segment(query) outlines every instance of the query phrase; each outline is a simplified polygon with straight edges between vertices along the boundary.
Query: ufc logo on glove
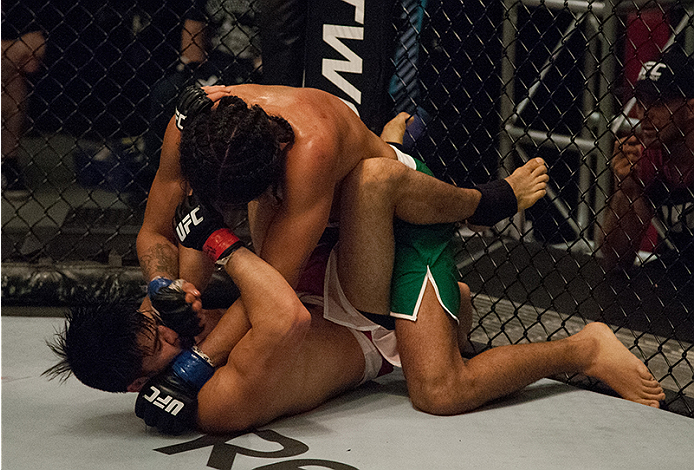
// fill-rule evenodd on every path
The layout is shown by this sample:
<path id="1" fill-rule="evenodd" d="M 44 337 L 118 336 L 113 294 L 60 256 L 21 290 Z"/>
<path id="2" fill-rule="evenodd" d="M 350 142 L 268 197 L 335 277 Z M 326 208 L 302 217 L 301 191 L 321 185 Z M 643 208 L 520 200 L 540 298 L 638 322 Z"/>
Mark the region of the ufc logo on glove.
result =
<path id="1" fill-rule="evenodd" d="M 152 394 L 148 396 L 145 395 L 144 398 L 158 407 L 162 409 L 173 416 L 175 416 L 183 409 L 185 405 L 181 401 L 174 399 L 169 395 L 165 397 L 158 397 L 161 393 L 159 389 L 153 386 L 149 386 L 152 391 Z"/>
<path id="2" fill-rule="evenodd" d="M 187 116 L 179 111 L 177 108 L 175 111 L 175 122 L 176 126 L 179 130 L 183 130 L 185 120 L 186 120 Z"/>
<path id="3" fill-rule="evenodd" d="M 200 210 L 200 206 L 197 206 L 181 220 L 176 227 L 177 235 L 180 241 L 183 241 L 190 232 L 190 227 L 191 223 L 195 226 L 201 223 L 204 219 L 203 217 L 198 218 L 196 213 Z"/>

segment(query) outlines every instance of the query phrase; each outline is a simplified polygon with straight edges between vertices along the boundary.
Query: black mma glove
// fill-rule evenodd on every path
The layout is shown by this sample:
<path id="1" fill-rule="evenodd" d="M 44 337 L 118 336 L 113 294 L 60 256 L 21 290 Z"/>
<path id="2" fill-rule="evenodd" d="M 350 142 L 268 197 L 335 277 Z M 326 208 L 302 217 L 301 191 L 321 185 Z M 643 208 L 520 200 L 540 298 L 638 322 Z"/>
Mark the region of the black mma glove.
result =
<path id="1" fill-rule="evenodd" d="M 180 93 L 176 107 L 175 114 L 175 123 L 178 129 L 182 131 L 187 123 L 192 121 L 197 115 L 209 109 L 213 106 L 213 102 L 199 86 L 195 85 L 190 85 Z"/>
<path id="2" fill-rule="evenodd" d="M 163 324 L 177 333 L 184 342 L 186 347 L 195 343 L 193 338 L 202 332 L 203 327 L 199 325 L 199 320 L 196 313 L 192 308 L 192 305 L 186 302 L 185 297 L 185 293 L 182 288 L 183 280 L 180 279 L 175 281 L 162 277 L 157 277 L 150 282 L 148 288 L 148 293 L 153 308 L 159 315 Z"/>
<path id="3" fill-rule="evenodd" d="M 230 229 L 226 227 L 221 214 L 204 206 L 194 195 L 190 195 L 177 207 L 175 218 L 175 232 L 179 243 L 183 246 L 204 252 L 212 261 L 223 265 L 228 257 L 237 249 L 245 245 Z"/>
<path id="4" fill-rule="evenodd" d="M 191 350 L 184 350 L 177 356 L 167 369 L 150 379 L 143 387 L 138 395 L 135 406 L 136 415 L 145 421 L 148 426 L 154 427 L 164 434 L 179 434 L 186 430 L 195 428 L 197 412 L 197 395 L 202 386 L 214 375 L 214 368 L 208 358 L 195 347 Z"/>
<path id="5" fill-rule="evenodd" d="M 504 219 L 511 217 L 518 212 L 518 208 L 517 199 L 510 184 L 506 180 L 502 179 L 477 186 L 473 188 L 481 192 L 481 198 L 474 214 L 466 221 L 471 224 L 482 226 L 492 226 Z"/>

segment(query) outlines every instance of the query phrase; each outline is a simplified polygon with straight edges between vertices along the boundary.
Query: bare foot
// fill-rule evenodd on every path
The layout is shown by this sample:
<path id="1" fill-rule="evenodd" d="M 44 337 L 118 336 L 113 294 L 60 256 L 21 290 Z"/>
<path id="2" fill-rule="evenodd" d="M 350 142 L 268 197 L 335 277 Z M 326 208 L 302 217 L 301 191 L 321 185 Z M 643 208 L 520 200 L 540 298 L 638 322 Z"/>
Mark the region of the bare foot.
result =
<path id="1" fill-rule="evenodd" d="M 584 369 L 583 374 L 599 379 L 604 382 L 625 399 L 653 407 L 659 408 L 659 400 L 663 400 L 665 396 L 660 385 L 651 374 L 646 366 L 621 343 L 607 325 L 595 322 L 589 324 L 580 332 L 573 337 L 578 340 L 590 338 L 595 342 L 596 346 L 592 362 Z"/>
<path id="2" fill-rule="evenodd" d="M 521 167 L 516 169 L 506 180 L 511 186 L 517 199 L 518 209 L 520 211 L 528 208 L 535 204 L 538 200 L 546 195 L 546 185 L 549 180 L 549 178 L 544 160 L 540 158 L 534 158 Z"/>
<path id="3" fill-rule="evenodd" d="M 413 117 L 409 113 L 401 112 L 394 118 L 384 125 L 380 138 L 387 142 L 398 143 L 402 144 L 408 121 Z"/>

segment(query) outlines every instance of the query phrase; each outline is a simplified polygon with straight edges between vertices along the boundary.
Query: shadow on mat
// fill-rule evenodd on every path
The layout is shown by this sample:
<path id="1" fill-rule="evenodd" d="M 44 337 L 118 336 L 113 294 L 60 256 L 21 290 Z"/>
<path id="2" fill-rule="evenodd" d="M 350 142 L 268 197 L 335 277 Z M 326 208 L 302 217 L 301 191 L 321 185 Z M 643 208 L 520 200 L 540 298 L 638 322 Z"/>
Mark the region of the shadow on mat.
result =
<path id="1" fill-rule="evenodd" d="M 479 408 L 468 413 L 475 413 L 519 405 L 533 401 L 576 391 L 576 389 L 568 386 L 563 383 L 557 382 L 555 383 L 545 383 L 535 384 L 519 391 L 493 401 Z"/>

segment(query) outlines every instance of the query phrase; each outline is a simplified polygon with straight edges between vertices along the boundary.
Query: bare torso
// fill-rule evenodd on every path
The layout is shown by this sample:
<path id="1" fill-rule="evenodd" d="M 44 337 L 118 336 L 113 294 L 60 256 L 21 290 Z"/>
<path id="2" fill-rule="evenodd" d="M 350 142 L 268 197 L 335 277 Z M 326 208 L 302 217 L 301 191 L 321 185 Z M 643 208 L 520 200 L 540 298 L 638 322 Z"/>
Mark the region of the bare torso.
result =
<path id="1" fill-rule="evenodd" d="M 293 366 L 268 373 L 265 379 L 248 383 L 231 363 L 219 369 L 198 395 L 199 425 L 204 432 L 227 432 L 261 425 L 279 417 L 308 411 L 320 405 L 330 398 L 357 385 L 364 374 L 364 354 L 350 331 L 322 318 L 322 308 L 312 308 L 312 320 L 310 329 L 293 361 Z"/>
<path id="2" fill-rule="evenodd" d="M 314 247 L 329 220 L 335 221 L 338 217 L 335 201 L 339 201 L 340 183 L 362 159 L 380 157 L 395 159 L 395 154 L 391 147 L 369 130 L 356 114 L 338 98 L 320 90 L 250 85 L 228 87 L 229 92 L 243 99 L 250 105 L 257 104 L 269 114 L 281 116 L 291 124 L 295 134 L 295 143 L 287 150 L 285 179 L 280 189 L 279 201 L 267 192 L 249 205 L 249 216 L 254 245 L 257 253 L 280 271 L 293 285 L 298 278 L 300 267 Z M 297 254 L 293 257 L 287 255 L 290 250 Z"/>

